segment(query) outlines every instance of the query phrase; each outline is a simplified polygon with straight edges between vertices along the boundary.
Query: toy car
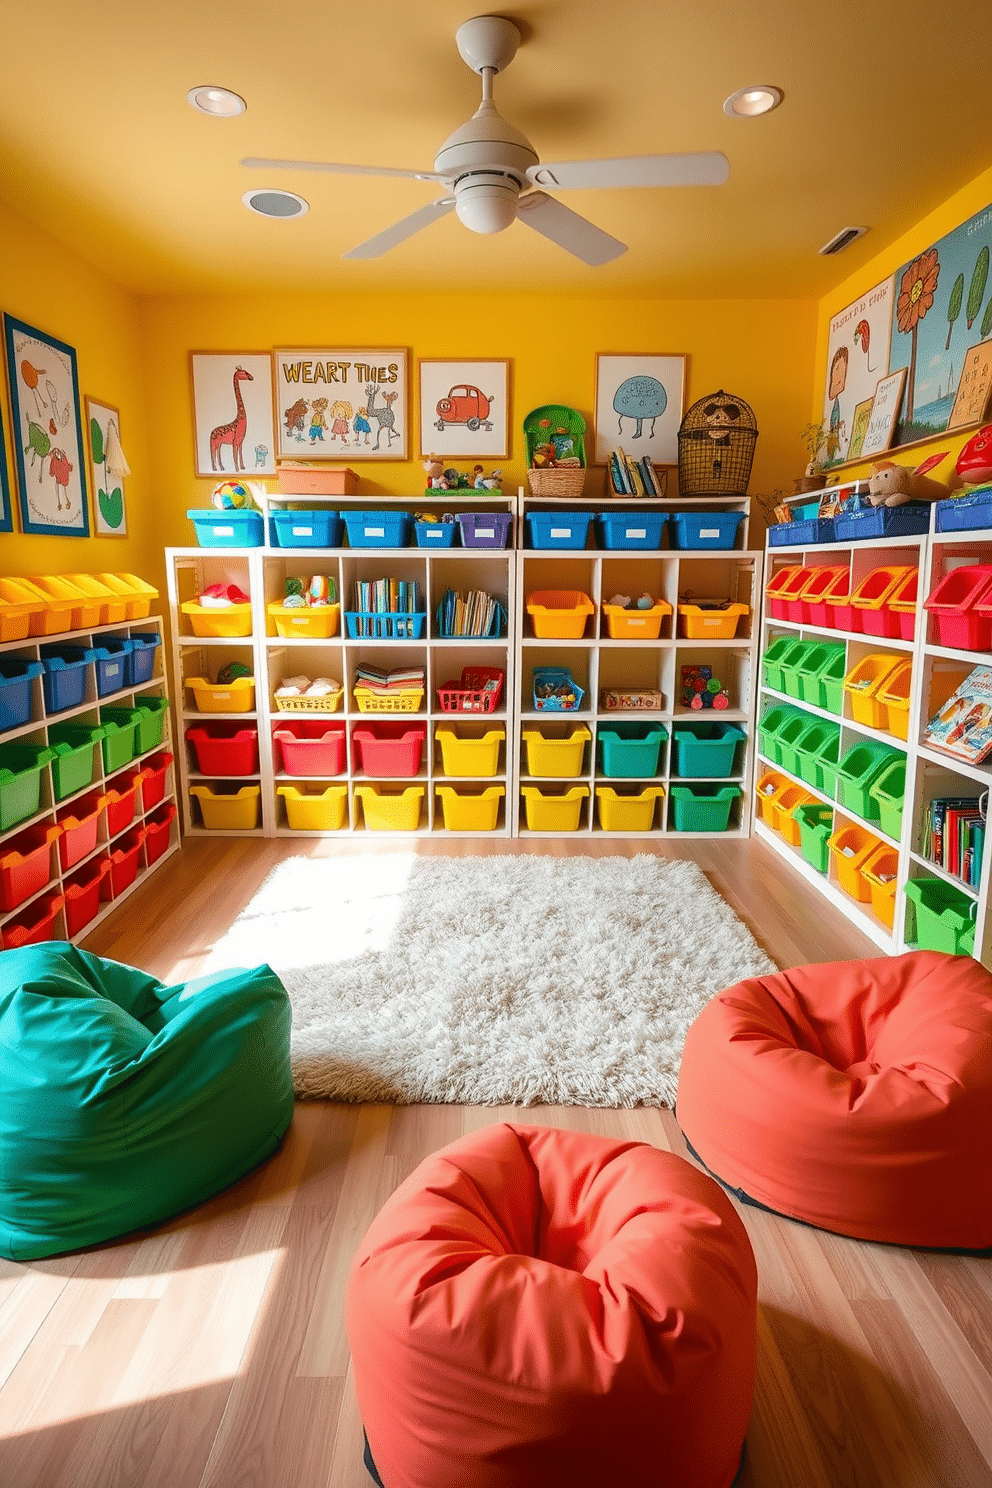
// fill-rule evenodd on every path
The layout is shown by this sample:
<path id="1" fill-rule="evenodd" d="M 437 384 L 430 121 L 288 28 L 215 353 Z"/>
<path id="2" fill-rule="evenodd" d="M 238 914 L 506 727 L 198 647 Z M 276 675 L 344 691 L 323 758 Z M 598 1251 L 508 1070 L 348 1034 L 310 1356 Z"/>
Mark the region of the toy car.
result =
<path id="1" fill-rule="evenodd" d="M 436 408 L 438 419 L 435 426 L 441 432 L 447 425 L 462 424 L 474 432 L 483 426 L 488 432 L 493 427 L 489 415 L 493 400 L 472 385 L 456 385 L 450 389 L 447 396 L 438 401 Z"/>

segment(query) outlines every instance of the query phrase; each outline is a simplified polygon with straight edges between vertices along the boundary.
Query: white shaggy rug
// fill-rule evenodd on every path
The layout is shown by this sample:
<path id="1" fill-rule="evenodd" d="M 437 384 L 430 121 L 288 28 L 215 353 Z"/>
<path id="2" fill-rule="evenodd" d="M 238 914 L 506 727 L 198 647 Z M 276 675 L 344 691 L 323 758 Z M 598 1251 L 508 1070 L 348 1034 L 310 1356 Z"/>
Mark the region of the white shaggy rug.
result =
<path id="1" fill-rule="evenodd" d="M 618 1107 L 673 1105 L 686 1030 L 708 999 L 729 983 L 776 969 L 695 864 L 648 856 L 595 858 L 526 856 L 424 857 L 405 854 L 341 859 L 294 858 L 279 864 L 212 953 L 208 969 L 267 961 L 283 979 L 293 1005 L 292 1061 L 297 1095 L 359 1102 L 504 1104 L 539 1103 Z"/>

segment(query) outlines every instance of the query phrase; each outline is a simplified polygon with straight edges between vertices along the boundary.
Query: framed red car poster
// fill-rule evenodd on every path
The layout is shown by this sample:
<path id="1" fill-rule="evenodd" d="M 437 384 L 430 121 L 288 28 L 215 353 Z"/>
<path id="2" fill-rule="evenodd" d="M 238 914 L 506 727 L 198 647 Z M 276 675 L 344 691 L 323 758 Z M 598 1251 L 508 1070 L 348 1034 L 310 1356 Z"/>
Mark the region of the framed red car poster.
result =
<path id="1" fill-rule="evenodd" d="M 455 360 L 419 359 L 420 458 L 436 456 L 442 459 L 504 459 L 509 456 L 510 394 L 509 361 L 505 359 L 483 359 L 464 358 Z"/>

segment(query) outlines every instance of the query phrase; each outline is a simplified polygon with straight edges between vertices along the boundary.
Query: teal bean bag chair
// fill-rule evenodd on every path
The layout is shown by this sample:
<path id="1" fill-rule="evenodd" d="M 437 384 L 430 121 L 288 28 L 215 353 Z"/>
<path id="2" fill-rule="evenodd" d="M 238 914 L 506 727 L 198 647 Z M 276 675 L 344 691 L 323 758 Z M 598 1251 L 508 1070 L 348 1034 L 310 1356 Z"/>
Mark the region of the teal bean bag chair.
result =
<path id="1" fill-rule="evenodd" d="M 141 971 L 87 953 L 65 942 L 49 942 L 0 953 L 0 1255 L 15 1260 L 38 1258 L 101 1242 L 165 1220 L 232 1184 L 276 1149 L 294 1113 L 289 1051 L 291 1011 L 285 988 L 268 966 L 231 970 L 168 988 Z"/>

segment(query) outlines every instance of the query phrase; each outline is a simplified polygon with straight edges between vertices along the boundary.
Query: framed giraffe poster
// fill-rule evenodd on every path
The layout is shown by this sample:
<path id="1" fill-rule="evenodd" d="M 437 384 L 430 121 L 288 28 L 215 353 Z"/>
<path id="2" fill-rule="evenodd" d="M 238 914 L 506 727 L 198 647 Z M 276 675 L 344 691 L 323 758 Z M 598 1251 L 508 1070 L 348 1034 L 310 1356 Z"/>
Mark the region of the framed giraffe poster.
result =
<path id="1" fill-rule="evenodd" d="M 408 351 L 404 348 L 274 350 L 276 445 L 278 458 L 295 460 L 368 461 L 405 460 L 409 458 L 409 411 Z"/>
<path id="2" fill-rule="evenodd" d="M 270 352 L 217 352 L 191 351 L 190 356 L 190 375 L 194 428 L 195 474 L 218 480 L 242 475 L 247 478 L 276 475 L 272 393 L 272 360 Z"/>

